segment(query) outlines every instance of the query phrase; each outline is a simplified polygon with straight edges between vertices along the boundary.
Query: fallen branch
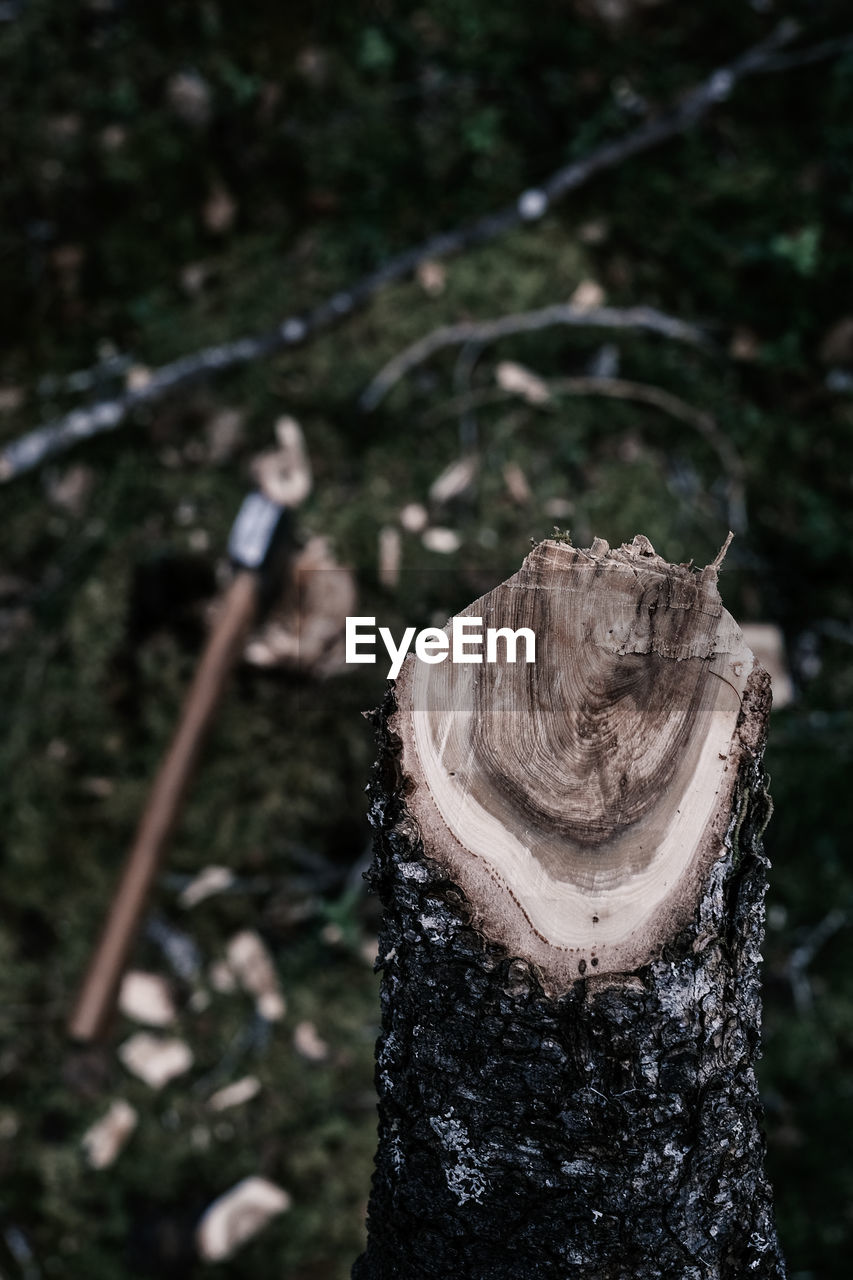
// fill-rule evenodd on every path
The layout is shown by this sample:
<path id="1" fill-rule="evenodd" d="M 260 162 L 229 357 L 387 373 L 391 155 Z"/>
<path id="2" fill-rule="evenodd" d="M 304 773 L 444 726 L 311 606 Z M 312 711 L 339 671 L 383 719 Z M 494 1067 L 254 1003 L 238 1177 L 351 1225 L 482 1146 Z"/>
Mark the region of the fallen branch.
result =
<path id="1" fill-rule="evenodd" d="M 440 234 L 396 255 L 348 289 L 338 292 L 309 311 L 289 316 L 267 333 L 214 346 L 181 358 L 153 371 L 146 384 L 85 408 L 76 409 L 10 442 L 0 453 L 0 482 L 11 480 L 83 440 L 121 425 L 135 409 L 155 402 L 215 372 L 222 372 L 301 344 L 365 304 L 386 284 L 405 278 L 424 261 L 441 258 L 487 242 L 523 224 L 540 220 L 553 203 L 585 184 L 595 176 L 683 133 L 701 120 L 716 105 L 728 99 L 739 81 L 751 75 L 778 69 L 778 53 L 799 34 L 798 24 L 786 19 L 765 39 L 688 91 L 672 109 L 647 121 L 620 139 L 602 144 L 584 157 L 561 168 L 539 186 L 524 191 L 514 202 L 461 228 Z M 812 61 L 838 55 L 842 44 L 833 40 L 798 53 L 798 59 Z"/>
<path id="2" fill-rule="evenodd" d="M 707 339 L 702 329 L 646 306 L 623 309 L 607 308 L 584 308 L 565 303 L 552 305 L 534 311 L 508 315 L 482 322 L 464 322 L 439 328 L 414 343 L 389 361 L 376 376 L 361 397 L 360 406 L 364 411 L 372 411 L 396 384 L 413 369 L 444 348 L 463 344 L 476 343 L 479 348 L 507 336 L 540 331 L 546 328 L 560 326 L 647 331 L 696 346 L 706 345 Z"/>

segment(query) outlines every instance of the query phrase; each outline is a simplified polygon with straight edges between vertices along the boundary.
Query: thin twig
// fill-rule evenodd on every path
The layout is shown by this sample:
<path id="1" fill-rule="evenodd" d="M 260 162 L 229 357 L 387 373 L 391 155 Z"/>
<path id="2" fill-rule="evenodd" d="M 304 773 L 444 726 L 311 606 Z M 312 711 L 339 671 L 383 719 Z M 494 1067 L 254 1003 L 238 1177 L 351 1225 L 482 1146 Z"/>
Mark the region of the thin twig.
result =
<path id="1" fill-rule="evenodd" d="M 87 437 L 119 427 L 132 412 L 213 373 L 221 372 L 302 344 L 371 300 L 385 285 L 407 277 L 422 261 L 445 257 L 492 240 L 503 233 L 542 218 L 553 204 L 600 174 L 685 132 L 731 95 L 738 82 L 749 76 L 773 69 L 779 51 L 799 35 L 799 24 L 786 19 L 766 38 L 684 94 L 675 106 L 616 140 L 602 144 L 586 156 L 559 169 L 538 187 L 526 190 L 512 203 L 465 226 L 433 237 L 393 257 L 348 289 L 337 293 L 310 310 L 287 317 L 267 333 L 214 346 L 179 359 L 152 372 L 149 382 L 114 398 L 68 413 L 7 444 L 0 454 L 0 483 L 21 475 Z M 836 56 L 838 41 L 811 50 L 812 60 Z M 797 57 L 807 60 L 811 51 L 803 49 Z"/>
<path id="2" fill-rule="evenodd" d="M 787 961 L 787 970 L 795 1004 L 799 1013 L 803 1014 L 809 1011 L 813 1004 L 813 991 L 808 972 L 808 968 L 818 952 L 832 936 L 848 923 L 848 914 L 840 908 L 835 907 L 811 930 L 803 942 L 792 951 Z"/>
<path id="3" fill-rule="evenodd" d="M 745 479 L 743 462 L 736 448 L 720 428 L 713 416 L 662 388 L 624 379 L 581 376 L 556 379 L 541 379 L 551 397 L 570 396 L 596 396 L 644 403 L 686 424 L 701 434 L 719 458 L 727 482 L 729 519 L 736 532 L 744 532 L 746 527 L 745 502 Z M 432 423 L 462 411 L 518 398 L 520 393 L 499 388 L 484 388 L 447 401 L 425 415 L 423 421 Z M 546 401 L 534 407 L 545 412 L 553 411 L 554 405 Z"/>
<path id="4" fill-rule="evenodd" d="M 556 304 L 533 311 L 508 315 L 486 321 L 463 322 L 438 328 L 417 341 L 389 361 L 375 377 L 360 399 L 360 407 L 367 412 L 375 409 L 392 387 L 414 368 L 444 348 L 467 343 L 476 343 L 482 346 L 508 336 L 539 331 L 556 326 L 638 330 L 654 333 L 697 346 L 706 345 L 706 335 L 697 327 L 648 307 L 623 308 L 583 308 L 567 303 Z"/>

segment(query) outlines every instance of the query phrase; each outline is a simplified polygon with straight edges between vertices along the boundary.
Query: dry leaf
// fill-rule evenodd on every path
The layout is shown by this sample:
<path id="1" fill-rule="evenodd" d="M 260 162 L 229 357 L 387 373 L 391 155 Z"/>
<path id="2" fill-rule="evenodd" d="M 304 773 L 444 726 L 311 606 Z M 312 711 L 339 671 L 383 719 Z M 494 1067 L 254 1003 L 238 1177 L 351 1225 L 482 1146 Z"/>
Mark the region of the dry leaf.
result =
<path id="1" fill-rule="evenodd" d="M 176 1011 L 167 982 L 160 975 L 139 971 L 128 971 L 123 977 L 119 991 L 118 1004 L 120 1012 L 130 1019 L 148 1026 L 164 1027 L 173 1023 L 176 1018 Z"/>
<path id="2" fill-rule="evenodd" d="M 226 951 L 228 963 L 238 982 L 245 992 L 255 998 L 257 1013 L 268 1021 L 277 1021 L 284 1017 L 286 1006 L 271 956 L 259 934 L 251 930 L 246 930 L 234 936 L 229 942 Z"/>
<path id="3" fill-rule="evenodd" d="M 103 1169 L 112 1165 L 136 1128 L 138 1121 L 138 1114 L 132 1106 L 124 1100 L 119 1099 L 114 1101 L 105 1115 L 88 1128 L 80 1141 L 85 1152 L 88 1164 L 95 1169 Z"/>
<path id="4" fill-rule="evenodd" d="M 120 1060 L 127 1070 L 141 1079 L 153 1089 L 160 1089 L 173 1079 L 189 1070 L 193 1064 L 193 1056 L 188 1044 L 176 1038 L 161 1038 L 145 1032 L 141 1032 L 132 1036 L 119 1047 L 118 1054 Z"/>
<path id="5" fill-rule="evenodd" d="M 212 1203 L 201 1218 L 196 1231 L 196 1244 L 199 1255 L 204 1261 L 215 1262 L 227 1260 L 245 1243 L 256 1235 L 274 1217 L 290 1208 L 291 1196 L 281 1188 L 262 1177 L 249 1177 L 242 1180 Z"/>

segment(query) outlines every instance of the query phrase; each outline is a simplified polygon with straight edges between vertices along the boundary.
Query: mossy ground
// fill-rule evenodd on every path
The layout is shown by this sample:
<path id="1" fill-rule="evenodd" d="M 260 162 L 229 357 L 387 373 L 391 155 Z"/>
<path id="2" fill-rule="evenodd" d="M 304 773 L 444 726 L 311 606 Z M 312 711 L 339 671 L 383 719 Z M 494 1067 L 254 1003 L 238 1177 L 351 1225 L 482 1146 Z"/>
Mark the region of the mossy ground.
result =
<path id="1" fill-rule="evenodd" d="M 391 593 L 377 583 L 377 534 L 459 454 L 459 418 L 439 411 L 453 393 L 455 352 L 411 375 L 371 417 L 357 411 L 357 396 L 390 355 L 439 324 L 564 301 L 583 279 L 599 280 L 613 305 L 652 304 L 709 327 L 719 349 L 712 356 L 646 336 L 617 337 L 621 376 L 657 385 L 710 412 L 744 460 L 748 516 L 720 579 L 726 604 L 741 618 L 779 622 L 794 657 L 799 699 L 774 718 L 769 755 L 776 814 L 766 836 L 773 863 L 762 1076 L 781 1235 L 795 1276 L 845 1277 L 853 1232 L 853 1091 L 853 932 L 840 926 L 810 964 L 812 1003 L 793 1004 L 790 956 L 833 907 L 853 913 L 850 827 L 853 400 L 826 392 L 818 350 L 824 333 L 849 310 L 853 200 L 853 54 L 745 83 L 703 128 L 596 181 L 534 227 L 448 262 L 445 292 L 432 299 L 413 281 L 387 288 L 369 310 L 298 350 L 200 387 L 77 451 L 94 483 L 76 514 L 50 499 L 70 460 L 2 488 L 0 744 L 0 1036 L 1 1272 L 14 1276 L 202 1275 L 191 1234 L 200 1209 L 244 1174 L 262 1172 L 290 1189 L 295 1205 L 220 1273 L 343 1279 L 360 1245 L 374 1139 L 372 1052 L 378 1014 L 376 981 L 362 952 L 376 925 L 357 873 L 367 842 L 363 791 L 373 750 L 361 711 L 382 696 L 379 673 L 323 681 L 242 669 L 224 702 L 152 908 L 193 940 L 206 970 L 238 928 L 259 928 L 273 950 L 290 1007 L 285 1022 L 265 1030 L 243 996 L 215 994 L 201 1013 L 188 1005 L 193 983 L 175 979 L 195 1069 L 157 1096 L 122 1071 L 112 1048 L 89 1056 L 69 1049 L 62 1025 L 150 780 L 173 724 L 203 636 L 203 611 L 253 454 L 270 444 L 275 416 L 290 412 L 303 424 L 317 479 L 301 531 L 326 533 L 358 574 L 363 610 L 396 629 L 454 610 L 516 568 L 531 539 L 568 524 L 578 545 L 599 534 L 614 544 L 642 530 L 669 559 L 711 561 L 729 528 L 720 461 L 701 434 L 643 405 L 569 397 L 547 412 L 513 400 L 477 411 L 481 474 L 473 491 L 435 519 L 461 533 L 460 552 L 440 557 L 404 533 L 402 583 Z M 339 6 L 321 15 L 253 0 L 233 12 L 213 1 L 158 6 L 31 1 L 0 27 L 3 346 L 0 387 L 23 387 L 26 398 L 0 416 L 4 440 L 70 404 L 64 392 L 37 393 L 38 377 L 91 365 L 103 340 L 151 366 L 223 337 L 253 332 L 339 288 L 398 248 L 503 203 L 561 163 L 634 124 L 626 90 L 659 104 L 765 33 L 778 18 L 741 3 L 657 9 L 615 35 L 553 3 L 531 18 L 511 3 Z M 473 385 L 492 386 L 496 361 L 510 357 L 551 378 L 583 372 L 605 339 L 593 333 L 558 330 L 506 340 L 482 354 Z M 79 1136 L 121 1094 L 139 1109 L 139 1130 L 109 1173 L 86 1169 Z M 213 862 L 234 868 L 238 888 L 187 913 L 176 904 L 182 878 Z M 244 437 L 228 463 L 210 463 L 204 425 L 225 404 L 245 412 Z M 186 125 L 168 104 L 169 77 L 191 70 L 210 92 L 207 122 Z M 213 1122 L 203 1103 L 216 1086 L 251 1070 L 263 1080 L 261 1096 Z M 844 30 L 845 6 L 789 3 L 815 41 Z M 331 1047 L 325 1063 L 309 1064 L 293 1050 L 293 1027 L 308 1018 Z M 219 184 L 235 199 L 234 225 L 215 235 L 201 209 Z M 521 467 L 533 496 L 519 505 L 503 479 L 508 462 Z M 134 963 L 168 972 L 161 949 L 141 939 Z M 203 261 L 208 282 L 195 294 L 180 285 L 182 268 Z M 734 330 L 751 333 L 752 359 L 726 354 Z"/>

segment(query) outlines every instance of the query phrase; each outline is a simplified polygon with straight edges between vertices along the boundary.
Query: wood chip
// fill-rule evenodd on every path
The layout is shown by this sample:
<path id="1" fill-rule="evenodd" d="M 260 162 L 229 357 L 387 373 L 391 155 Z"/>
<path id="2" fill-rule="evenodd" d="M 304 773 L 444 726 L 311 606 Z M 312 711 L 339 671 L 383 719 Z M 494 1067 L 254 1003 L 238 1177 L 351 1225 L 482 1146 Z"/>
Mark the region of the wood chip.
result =
<path id="1" fill-rule="evenodd" d="M 394 526 L 385 526 L 379 531 L 378 546 L 378 577 L 382 586 L 389 589 L 395 588 L 399 581 L 402 553 L 402 545 L 400 531 Z"/>
<path id="2" fill-rule="evenodd" d="M 202 208 L 202 220 L 206 229 L 213 235 L 224 235 L 231 230 L 237 215 L 237 202 L 221 182 L 212 188 Z"/>
<path id="3" fill-rule="evenodd" d="M 290 587 L 281 602 L 270 614 L 264 625 L 250 638 L 245 651 L 246 660 L 256 666 L 284 666 L 322 677 L 346 670 L 344 637 L 347 616 L 356 613 L 357 590 L 354 574 L 337 560 L 327 539 L 318 536 L 311 539 L 293 560 Z"/>
<path id="4" fill-rule="evenodd" d="M 462 538 L 456 531 L 442 527 L 432 527 L 425 530 L 422 536 L 422 543 L 426 549 L 441 554 L 452 554 L 459 550 L 462 544 Z"/>
<path id="5" fill-rule="evenodd" d="M 401 527 L 408 532 L 417 534 L 421 532 L 427 527 L 429 518 L 426 507 L 419 503 L 408 503 L 401 509 L 398 517 Z"/>
<path id="6" fill-rule="evenodd" d="M 145 1032 L 141 1032 L 132 1036 L 119 1047 L 118 1054 L 120 1060 L 127 1070 L 141 1079 L 153 1089 L 160 1089 L 173 1079 L 187 1072 L 193 1066 L 193 1056 L 188 1044 L 176 1038 L 161 1038 Z"/>
<path id="7" fill-rule="evenodd" d="M 158 974 L 139 971 L 128 971 L 123 977 L 119 991 L 118 1004 L 120 1012 L 130 1019 L 145 1025 L 160 1027 L 171 1025 L 176 1020 L 176 1011 L 167 982 Z"/>
<path id="8" fill-rule="evenodd" d="M 125 376 L 125 385 L 127 390 L 131 392 L 143 390 L 151 382 L 152 374 L 151 370 L 145 366 L 135 365 L 128 370 Z"/>
<path id="9" fill-rule="evenodd" d="M 547 385 L 539 376 L 521 364 L 511 361 L 503 361 L 496 366 L 495 376 L 499 387 L 509 393 L 519 395 L 529 403 L 535 405 L 541 405 L 549 402 L 551 398 Z"/>
<path id="10" fill-rule="evenodd" d="M 138 1112 L 124 1099 L 116 1099 L 111 1105 L 106 1114 L 86 1131 L 81 1140 L 88 1164 L 95 1169 L 103 1169 L 112 1165 L 126 1144 L 138 1124 Z"/>
<path id="11" fill-rule="evenodd" d="M 729 348 L 729 353 L 733 359 L 743 362 L 754 362 L 760 354 L 760 341 L 756 333 L 751 329 L 744 326 L 737 326 L 732 336 Z"/>
<path id="12" fill-rule="evenodd" d="M 227 961 L 223 959 L 213 962 L 210 966 L 208 972 L 208 979 L 211 987 L 220 994 L 230 994 L 237 990 L 237 978 Z"/>
<path id="13" fill-rule="evenodd" d="M 197 72 L 189 70 L 175 73 L 169 79 L 166 85 L 166 100 L 174 115 L 183 122 L 195 128 L 203 128 L 210 120 L 212 109 L 212 91 L 206 80 Z"/>
<path id="14" fill-rule="evenodd" d="M 432 502 L 441 505 L 461 496 L 472 486 L 478 470 L 479 460 L 474 454 L 459 459 L 448 466 L 436 479 L 430 487 L 429 496 Z"/>
<path id="15" fill-rule="evenodd" d="M 590 279 L 580 282 L 570 297 L 570 304 L 580 310 L 586 311 L 595 309 L 603 306 L 606 300 L 605 292 L 599 283 Z"/>
<path id="16" fill-rule="evenodd" d="M 853 366 L 853 317 L 848 316 L 838 320 L 827 332 L 820 343 L 819 358 L 823 364 L 833 366 L 838 365 Z"/>
<path id="17" fill-rule="evenodd" d="M 251 930 L 244 930 L 236 935 L 229 941 L 226 952 L 228 963 L 242 989 L 254 998 L 259 1015 L 269 1021 L 280 1021 L 286 1011 L 286 1003 L 280 988 L 272 958 L 259 934 Z"/>
<path id="18" fill-rule="evenodd" d="M 202 869 L 185 887 L 179 896 L 179 904 L 186 909 L 191 909 L 209 897 L 224 892 L 232 886 L 235 878 L 232 871 L 227 867 L 212 865 Z"/>
<path id="19" fill-rule="evenodd" d="M 293 1038 L 294 1047 L 299 1054 L 308 1061 L 317 1062 L 325 1061 L 329 1055 L 329 1046 L 319 1035 L 313 1022 L 306 1020 L 299 1023 L 295 1028 Z"/>
<path id="20" fill-rule="evenodd" d="M 48 501 L 54 506 L 76 517 L 82 515 L 86 507 L 94 482 L 94 473 L 91 468 L 83 464 L 77 463 L 70 466 L 47 486 Z"/>
<path id="21" fill-rule="evenodd" d="M 290 1195 L 280 1187 L 264 1178 L 253 1176 L 242 1180 L 212 1203 L 201 1218 L 196 1231 L 196 1246 L 201 1259 L 210 1262 L 226 1261 L 244 1244 L 256 1235 L 276 1216 L 289 1209 L 292 1202 Z"/>
<path id="22" fill-rule="evenodd" d="M 4 413 L 9 412 L 14 412 L 23 406 L 26 398 L 24 388 L 12 385 L 0 386 L 0 412 Z"/>
<path id="23" fill-rule="evenodd" d="M 440 261 L 426 260 L 419 264 L 416 273 L 417 282 L 426 294 L 431 297 L 439 296 L 444 292 L 446 285 L 446 268 Z"/>
<path id="24" fill-rule="evenodd" d="M 772 710 L 777 711 L 789 705 L 794 699 L 794 690 L 786 656 L 784 640 L 781 630 L 775 624 L 763 623 L 747 623 L 742 626 L 744 641 L 762 667 L 768 672 L 771 678 L 772 701 Z"/>
<path id="25" fill-rule="evenodd" d="M 251 463 L 251 474 L 261 490 L 269 499 L 289 508 L 299 507 L 311 492 L 313 482 L 312 473 L 302 430 L 297 421 L 289 416 L 283 416 L 277 421 L 275 429 L 278 447 L 256 456 Z"/>
<path id="26" fill-rule="evenodd" d="M 521 506 L 528 504 L 532 496 L 528 482 L 524 473 L 518 464 L 514 462 L 509 462 L 504 466 L 503 475 L 507 490 L 513 501 Z"/>
<path id="27" fill-rule="evenodd" d="M 208 459 L 216 465 L 229 461 L 239 448 L 243 440 L 245 421 L 245 415 L 241 410 L 232 408 L 222 408 L 209 419 L 205 426 L 205 433 Z"/>
<path id="28" fill-rule="evenodd" d="M 241 1105 L 255 1097 L 261 1091 L 261 1082 L 254 1075 L 249 1075 L 222 1088 L 212 1095 L 207 1102 L 207 1106 L 210 1110 L 220 1112 Z"/>

